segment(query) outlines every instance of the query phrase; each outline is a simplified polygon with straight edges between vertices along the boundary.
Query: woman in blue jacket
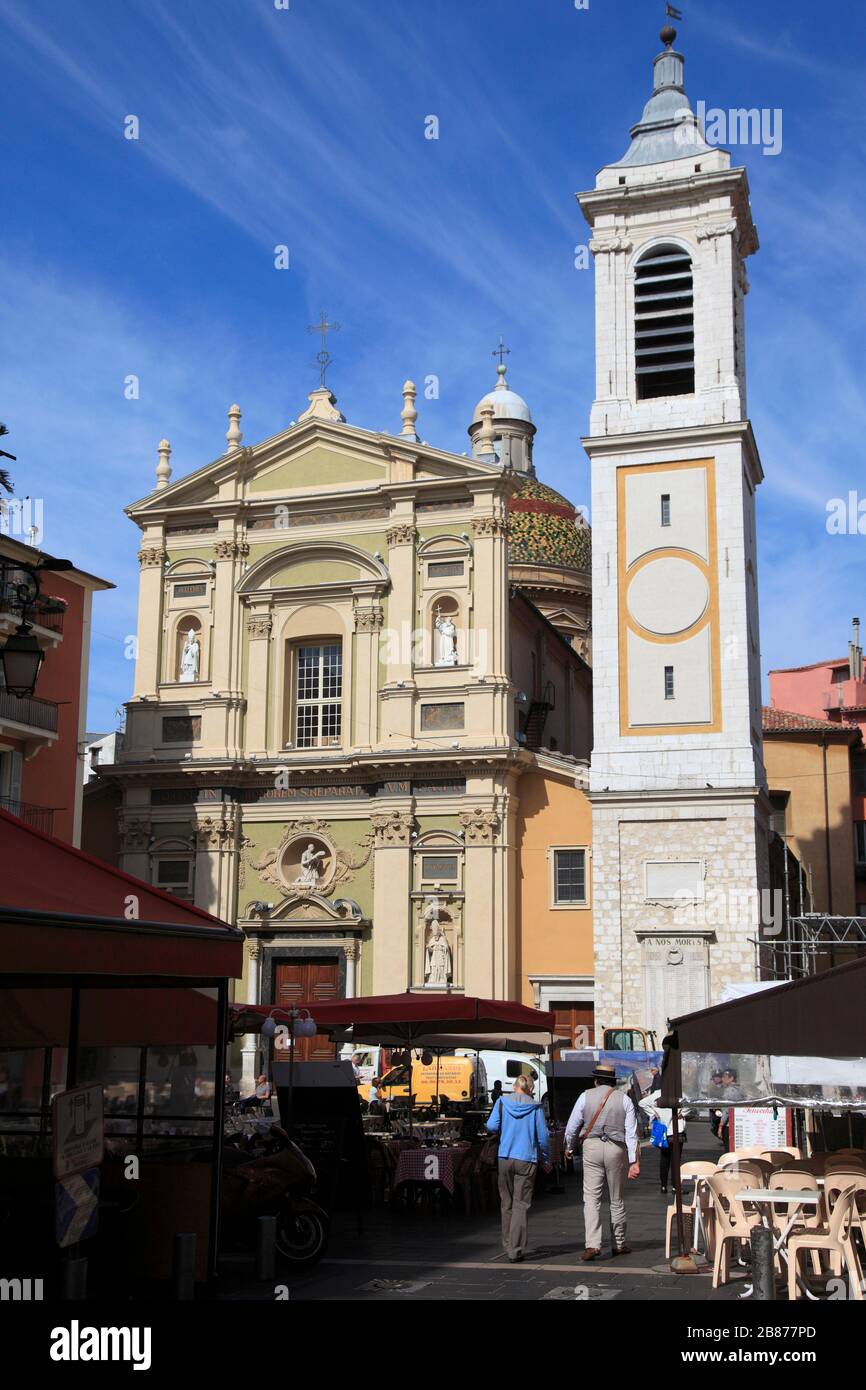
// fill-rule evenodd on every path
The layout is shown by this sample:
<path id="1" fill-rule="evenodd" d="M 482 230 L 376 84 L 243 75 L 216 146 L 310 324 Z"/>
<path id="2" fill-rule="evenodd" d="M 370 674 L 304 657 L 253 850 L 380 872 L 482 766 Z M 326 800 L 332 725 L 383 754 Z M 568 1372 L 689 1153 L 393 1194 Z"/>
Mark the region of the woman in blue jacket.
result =
<path id="1" fill-rule="evenodd" d="M 533 1195 L 539 1149 L 545 1169 L 550 1169 L 549 1137 L 541 1106 L 533 1100 L 531 1082 L 521 1074 L 514 1082 L 512 1094 L 501 1096 L 494 1106 L 486 1124 L 488 1131 L 499 1134 L 498 1167 L 498 1183 L 501 1207 L 503 1248 L 510 1262 L 520 1262 L 524 1257 L 527 1239 L 528 1214 Z"/>

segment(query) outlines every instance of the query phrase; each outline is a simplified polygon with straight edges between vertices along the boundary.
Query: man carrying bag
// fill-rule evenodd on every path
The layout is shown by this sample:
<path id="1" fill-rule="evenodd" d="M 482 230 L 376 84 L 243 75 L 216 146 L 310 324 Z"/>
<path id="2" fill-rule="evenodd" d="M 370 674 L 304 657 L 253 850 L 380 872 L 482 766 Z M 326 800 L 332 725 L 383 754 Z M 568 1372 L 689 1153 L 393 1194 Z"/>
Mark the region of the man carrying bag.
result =
<path id="1" fill-rule="evenodd" d="M 583 1261 L 595 1260 L 601 1252 L 602 1236 L 601 1207 L 606 1183 L 609 1197 L 613 1256 L 628 1254 L 630 1250 L 626 1243 L 626 1214 L 624 1191 L 626 1178 L 635 1180 L 640 1172 L 636 1113 L 632 1100 L 621 1090 L 617 1089 L 615 1067 L 599 1062 L 593 1072 L 594 1086 L 579 1097 L 566 1126 L 565 1141 L 567 1154 L 571 1156 L 577 1139 L 582 1145 L 585 1237 L 585 1248 L 580 1256 Z"/>

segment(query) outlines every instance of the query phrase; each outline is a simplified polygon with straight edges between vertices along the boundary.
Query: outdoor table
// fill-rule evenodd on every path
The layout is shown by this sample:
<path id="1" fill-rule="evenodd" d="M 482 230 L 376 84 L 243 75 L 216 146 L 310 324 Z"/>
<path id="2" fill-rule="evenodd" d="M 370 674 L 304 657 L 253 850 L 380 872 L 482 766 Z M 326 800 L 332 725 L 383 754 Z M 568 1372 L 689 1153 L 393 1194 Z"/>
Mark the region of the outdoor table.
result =
<path id="1" fill-rule="evenodd" d="M 465 1155 L 471 1146 L 465 1143 L 449 1147 L 428 1146 L 403 1149 L 399 1156 L 393 1183 L 395 1190 L 400 1184 L 410 1181 L 414 1182 L 439 1181 L 452 1196 L 454 1191 L 455 1179 Z"/>
<path id="2" fill-rule="evenodd" d="M 818 1205 L 822 1199 L 821 1194 L 812 1189 L 801 1190 L 748 1188 L 736 1193 L 736 1201 L 758 1205 L 763 1224 L 773 1232 L 774 1251 L 788 1264 L 786 1243 L 802 1207 Z M 773 1221 L 773 1209 L 775 1205 L 784 1206 L 791 1210 L 785 1227 L 777 1233 Z M 818 1301 L 798 1274 L 797 1283 L 810 1300 Z"/>

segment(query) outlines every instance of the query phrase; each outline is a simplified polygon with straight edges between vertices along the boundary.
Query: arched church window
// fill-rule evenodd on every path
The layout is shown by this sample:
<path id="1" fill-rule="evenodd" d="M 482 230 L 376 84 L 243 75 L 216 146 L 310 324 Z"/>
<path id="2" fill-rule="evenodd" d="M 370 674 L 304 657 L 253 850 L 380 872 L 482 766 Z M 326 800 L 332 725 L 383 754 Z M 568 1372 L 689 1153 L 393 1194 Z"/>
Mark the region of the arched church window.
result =
<path id="1" fill-rule="evenodd" d="M 692 262 L 688 253 L 678 246 L 664 245 L 651 248 L 638 260 L 635 270 L 635 352 L 636 394 L 638 400 L 694 393 L 695 382 L 693 284 Z"/>

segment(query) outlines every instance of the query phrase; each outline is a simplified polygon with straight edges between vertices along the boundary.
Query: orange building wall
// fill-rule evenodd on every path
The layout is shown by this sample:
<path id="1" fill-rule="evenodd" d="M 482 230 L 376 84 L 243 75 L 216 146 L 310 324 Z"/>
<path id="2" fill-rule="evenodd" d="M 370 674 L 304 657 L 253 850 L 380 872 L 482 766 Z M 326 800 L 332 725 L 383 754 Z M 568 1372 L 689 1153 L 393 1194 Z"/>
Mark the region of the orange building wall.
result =
<path id="1" fill-rule="evenodd" d="M 790 846 L 807 867 L 811 867 L 815 911 L 830 911 L 826 855 L 824 788 L 822 749 L 817 741 L 764 734 L 764 756 L 770 791 L 789 791 L 787 826 Z M 855 913 L 854 844 L 851 805 L 850 758 L 848 742 L 831 742 L 827 749 L 827 776 L 830 835 L 830 857 L 833 885 L 833 913 L 845 915 Z"/>
<path id="2" fill-rule="evenodd" d="M 68 605 L 64 619 L 63 640 L 55 649 L 47 651 L 39 675 L 35 693 L 37 698 L 51 700 L 58 704 L 58 739 L 52 746 L 43 748 L 23 765 L 21 798 L 23 802 L 55 809 L 52 832 L 57 837 L 74 844 L 74 821 L 80 774 L 78 747 L 81 712 L 81 671 L 84 622 L 91 600 L 89 591 L 56 573 L 43 579 L 43 594 L 65 599 Z"/>
<path id="3" fill-rule="evenodd" d="M 559 777 L 538 768 L 524 773 L 518 784 L 519 793 L 518 972 L 521 1002 L 532 1005 L 535 997 L 528 978 L 532 975 L 590 975 L 594 973 L 591 852 L 587 855 L 588 908 L 552 908 L 551 871 L 551 847 L 591 847 L 591 806 L 584 792 L 574 787 L 572 777 Z"/>

